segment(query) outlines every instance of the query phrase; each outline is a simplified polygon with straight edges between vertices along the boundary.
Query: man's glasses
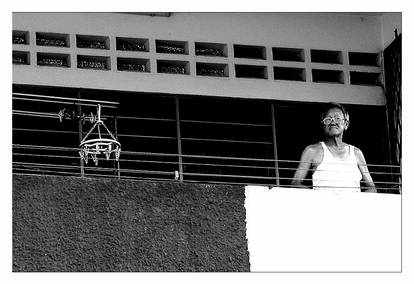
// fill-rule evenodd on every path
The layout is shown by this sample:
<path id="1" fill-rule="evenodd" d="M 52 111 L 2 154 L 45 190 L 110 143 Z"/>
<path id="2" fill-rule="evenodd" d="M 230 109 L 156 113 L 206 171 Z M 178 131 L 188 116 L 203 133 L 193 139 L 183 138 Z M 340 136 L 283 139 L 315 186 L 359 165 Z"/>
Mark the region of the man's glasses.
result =
<path id="1" fill-rule="evenodd" d="M 345 118 L 337 117 L 327 117 L 323 119 L 322 122 L 324 125 L 328 125 L 334 122 L 335 123 L 343 123 L 345 120 Z"/>

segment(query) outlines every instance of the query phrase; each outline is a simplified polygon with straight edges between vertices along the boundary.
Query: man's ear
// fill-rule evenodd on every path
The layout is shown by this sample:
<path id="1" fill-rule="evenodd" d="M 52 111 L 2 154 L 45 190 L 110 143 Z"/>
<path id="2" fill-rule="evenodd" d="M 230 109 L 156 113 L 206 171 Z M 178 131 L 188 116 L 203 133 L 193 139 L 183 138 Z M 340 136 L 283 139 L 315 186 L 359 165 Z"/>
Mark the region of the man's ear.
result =
<path id="1" fill-rule="evenodd" d="M 349 127 L 350 123 L 349 114 L 345 114 L 345 126 L 344 128 L 346 131 Z"/>

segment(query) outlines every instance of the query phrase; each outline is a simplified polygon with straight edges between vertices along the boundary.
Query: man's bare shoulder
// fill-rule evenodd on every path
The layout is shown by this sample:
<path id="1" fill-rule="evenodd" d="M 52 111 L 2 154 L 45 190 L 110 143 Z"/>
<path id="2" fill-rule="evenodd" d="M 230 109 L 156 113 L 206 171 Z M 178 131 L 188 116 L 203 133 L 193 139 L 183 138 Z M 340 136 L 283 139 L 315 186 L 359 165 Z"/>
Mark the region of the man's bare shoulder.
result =
<path id="1" fill-rule="evenodd" d="M 307 146 L 304 150 L 304 153 L 315 154 L 322 152 L 323 150 L 321 143 L 314 143 L 316 144 L 311 144 Z"/>
<path id="2" fill-rule="evenodd" d="M 362 155 L 362 152 L 358 147 L 354 146 L 353 145 L 355 154 L 360 155 Z"/>
<path id="3" fill-rule="evenodd" d="M 364 164 L 365 164 L 365 158 L 362 151 L 358 148 L 355 145 L 354 148 L 354 152 L 358 162 Z"/>
<path id="4" fill-rule="evenodd" d="M 321 144 L 319 143 L 314 143 L 316 144 L 311 144 L 306 147 L 303 152 L 302 156 L 302 160 L 308 162 L 312 163 L 313 164 L 319 164 L 323 156 L 323 149 Z"/>

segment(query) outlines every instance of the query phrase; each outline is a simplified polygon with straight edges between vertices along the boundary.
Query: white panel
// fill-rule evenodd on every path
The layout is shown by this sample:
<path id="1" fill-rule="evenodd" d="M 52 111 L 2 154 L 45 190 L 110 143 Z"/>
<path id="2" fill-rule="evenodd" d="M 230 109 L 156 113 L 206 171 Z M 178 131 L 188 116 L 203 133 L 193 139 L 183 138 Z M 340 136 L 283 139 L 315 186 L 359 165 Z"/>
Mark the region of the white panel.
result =
<path id="1" fill-rule="evenodd" d="M 401 196 L 392 194 L 358 193 L 338 193 L 318 191 L 306 189 L 290 189 L 274 188 L 270 190 L 266 187 L 248 186 L 246 190 L 246 216 L 248 245 L 250 256 L 251 271 L 262 272 L 389 272 L 397 272 L 401 270 Z"/>

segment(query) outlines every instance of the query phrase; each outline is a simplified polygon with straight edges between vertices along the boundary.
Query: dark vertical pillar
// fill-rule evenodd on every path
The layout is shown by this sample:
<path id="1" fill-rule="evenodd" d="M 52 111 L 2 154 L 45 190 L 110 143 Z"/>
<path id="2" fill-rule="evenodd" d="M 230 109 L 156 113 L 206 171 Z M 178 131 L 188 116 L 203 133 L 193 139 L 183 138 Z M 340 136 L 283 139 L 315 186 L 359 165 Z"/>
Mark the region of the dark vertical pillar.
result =
<path id="1" fill-rule="evenodd" d="M 179 105 L 179 101 L 178 97 L 175 98 L 176 116 L 176 120 L 177 140 L 178 153 L 179 173 L 179 180 L 182 181 L 183 181 L 183 168 L 182 153 L 181 134 L 180 120 Z"/>
<path id="2" fill-rule="evenodd" d="M 271 103 L 271 113 L 272 127 L 273 145 L 275 164 L 275 170 L 276 186 L 280 186 L 279 170 L 278 161 L 278 157 L 276 133 L 276 127 L 275 112 L 275 108 L 274 103 Z"/>
<path id="3" fill-rule="evenodd" d="M 82 140 L 83 138 L 83 123 L 82 119 L 79 119 L 78 124 L 79 141 L 79 145 Z M 85 173 L 84 172 L 84 161 L 81 157 L 80 159 L 80 168 L 81 176 L 83 177 Z M 78 101 L 77 108 L 78 113 L 79 117 L 82 117 L 82 107 L 80 101 Z M 81 93 L 82 92 L 78 91 L 78 99 L 81 99 Z"/>
<path id="4" fill-rule="evenodd" d="M 117 117 L 115 114 L 114 119 L 114 133 L 115 131 L 114 135 L 117 141 L 118 141 L 118 137 L 117 134 L 118 128 Z M 119 160 L 114 162 L 116 163 L 116 173 L 119 180 L 120 178 L 120 164 Z"/>

